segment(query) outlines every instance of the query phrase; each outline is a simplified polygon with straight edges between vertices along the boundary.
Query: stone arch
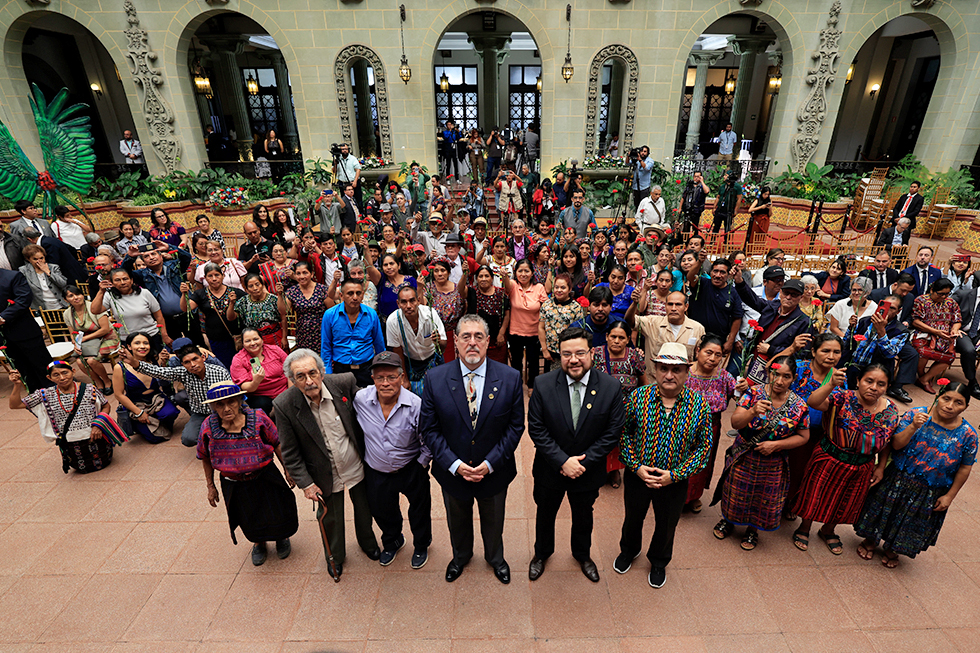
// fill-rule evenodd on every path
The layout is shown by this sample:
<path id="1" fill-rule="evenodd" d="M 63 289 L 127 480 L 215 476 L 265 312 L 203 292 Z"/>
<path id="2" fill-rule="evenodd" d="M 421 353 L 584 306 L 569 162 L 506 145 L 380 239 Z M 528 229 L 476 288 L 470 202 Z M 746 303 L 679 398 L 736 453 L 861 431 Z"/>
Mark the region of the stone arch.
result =
<path id="1" fill-rule="evenodd" d="M 589 68 L 584 157 L 589 158 L 596 155 L 596 144 L 599 103 L 599 94 L 600 76 L 603 66 L 607 60 L 613 58 L 621 60 L 627 68 L 628 78 L 626 113 L 621 139 L 620 152 L 627 152 L 632 148 L 634 136 L 639 69 L 637 57 L 629 47 L 619 44 L 611 44 L 600 49 L 593 58 Z"/>
<path id="2" fill-rule="evenodd" d="M 308 141 L 310 132 L 308 112 L 304 110 L 304 88 L 297 57 L 288 36 L 276 20 L 254 2 L 247 0 L 239 0 L 235 9 L 202 9 L 198 0 L 189 0 L 176 10 L 164 34 L 163 45 L 154 47 L 160 54 L 161 67 L 164 71 L 166 80 L 173 84 L 179 91 L 170 94 L 175 110 L 176 124 L 184 146 L 181 167 L 200 167 L 208 159 L 204 145 L 203 134 L 200 127 L 192 82 L 187 74 L 189 47 L 193 36 L 206 21 L 216 15 L 226 13 L 238 13 L 255 21 L 274 39 L 287 66 L 291 71 L 291 88 L 296 108 L 297 135 L 302 152 L 311 152 L 315 150 Z M 151 32 L 150 38 L 152 47 L 154 36 L 159 32 Z"/>
<path id="3" fill-rule="evenodd" d="M 386 159 L 393 159 L 387 81 L 384 66 L 376 52 L 366 45 L 352 44 L 343 48 L 336 57 L 334 71 L 337 98 L 340 117 L 342 137 L 345 143 L 354 144 L 348 95 L 346 75 L 351 62 L 359 58 L 365 59 L 374 71 L 375 89 L 378 117 L 378 124 L 381 136 L 381 156 Z"/>
<path id="4" fill-rule="evenodd" d="M 543 138 L 546 130 L 550 133 L 554 120 L 553 112 L 545 109 L 553 107 L 557 80 L 561 79 L 560 64 L 556 64 L 553 45 L 545 26 L 536 13 L 520 0 L 498 0 L 490 7 L 493 12 L 508 15 L 522 22 L 532 36 L 539 51 L 545 85 L 542 91 L 541 157 L 543 169 L 550 159 L 553 146 L 553 138 Z M 485 7 L 473 7 L 469 0 L 447 0 L 444 7 L 431 21 L 431 26 L 425 38 L 415 51 L 415 58 L 409 53 L 409 59 L 424 62 L 419 72 L 421 112 L 423 134 L 431 134 L 436 130 L 434 93 L 428 92 L 434 85 L 432 64 L 436 56 L 436 47 L 449 26 L 466 15 L 487 11 Z M 422 138 L 422 146 L 426 160 L 435 160 L 437 155 L 435 139 Z M 409 22 L 413 13 L 409 10 Z M 546 70 L 550 73 L 545 77 Z"/>

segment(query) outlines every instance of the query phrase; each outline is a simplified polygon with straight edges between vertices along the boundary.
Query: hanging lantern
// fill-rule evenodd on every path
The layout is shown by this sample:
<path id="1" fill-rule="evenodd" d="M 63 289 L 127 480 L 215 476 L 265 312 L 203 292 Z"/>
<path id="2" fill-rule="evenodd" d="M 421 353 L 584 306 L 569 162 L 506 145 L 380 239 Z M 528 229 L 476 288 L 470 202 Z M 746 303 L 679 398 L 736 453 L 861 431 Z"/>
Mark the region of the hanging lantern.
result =
<path id="1" fill-rule="evenodd" d="M 401 62 L 398 71 L 399 76 L 404 83 L 407 85 L 411 78 L 412 72 L 405 54 L 403 26 L 406 19 L 406 9 L 404 4 L 399 6 L 400 16 L 400 30 L 401 48 L 402 52 L 401 57 Z"/>
<path id="2" fill-rule="evenodd" d="M 449 79 L 444 70 L 440 78 L 440 87 L 443 92 L 448 92 L 450 85 Z"/>
<path id="3" fill-rule="evenodd" d="M 257 95 L 259 90 L 257 81 L 253 75 L 250 72 L 246 82 L 246 86 L 248 91 L 250 95 Z"/>

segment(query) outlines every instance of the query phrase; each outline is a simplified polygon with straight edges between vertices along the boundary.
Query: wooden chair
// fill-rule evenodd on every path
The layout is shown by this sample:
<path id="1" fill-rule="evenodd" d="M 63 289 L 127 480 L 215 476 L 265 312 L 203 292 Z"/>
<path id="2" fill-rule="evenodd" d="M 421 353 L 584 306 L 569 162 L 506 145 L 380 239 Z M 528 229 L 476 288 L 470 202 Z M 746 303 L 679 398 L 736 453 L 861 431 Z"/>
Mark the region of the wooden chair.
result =
<path id="1" fill-rule="evenodd" d="M 286 313 L 287 335 L 287 342 L 290 353 L 296 348 L 296 313 L 291 310 Z"/>
<path id="2" fill-rule="evenodd" d="M 52 359 L 62 361 L 71 358 L 74 354 L 75 345 L 70 327 L 63 320 L 63 309 L 50 310 L 41 308 L 40 315 L 44 329 L 50 342 L 47 348 Z"/>

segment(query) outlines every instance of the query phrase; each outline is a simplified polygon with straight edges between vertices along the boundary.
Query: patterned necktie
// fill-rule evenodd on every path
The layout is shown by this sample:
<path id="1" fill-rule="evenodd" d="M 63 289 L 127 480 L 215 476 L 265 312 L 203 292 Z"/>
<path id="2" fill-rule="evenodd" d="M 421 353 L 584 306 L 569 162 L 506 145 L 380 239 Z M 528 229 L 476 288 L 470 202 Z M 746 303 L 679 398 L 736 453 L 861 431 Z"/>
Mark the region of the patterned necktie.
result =
<path id="1" fill-rule="evenodd" d="M 472 372 L 466 375 L 467 379 L 467 386 L 466 390 L 467 398 L 467 403 L 471 419 L 472 428 L 475 430 L 479 415 L 478 411 L 475 381 L 476 373 Z"/>
<path id="2" fill-rule="evenodd" d="M 571 413 L 574 428 L 577 430 L 581 408 L 581 397 L 580 390 L 583 386 L 582 382 L 576 381 L 571 384 L 572 391 L 571 396 Z"/>

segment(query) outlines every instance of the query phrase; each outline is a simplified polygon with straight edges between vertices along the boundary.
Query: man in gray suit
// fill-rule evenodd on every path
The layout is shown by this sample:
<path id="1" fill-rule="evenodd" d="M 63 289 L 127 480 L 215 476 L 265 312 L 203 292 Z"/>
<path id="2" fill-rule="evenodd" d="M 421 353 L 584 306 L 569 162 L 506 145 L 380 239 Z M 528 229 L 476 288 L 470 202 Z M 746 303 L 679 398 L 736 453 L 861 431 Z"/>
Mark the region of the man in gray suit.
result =
<path id="1" fill-rule="evenodd" d="M 353 505 L 355 533 L 359 545 L 371 560 L 378 560 L 381 553 L 373 528 L 363 469 L 364 437 L 353 411 L 353 401 L 358 388 L 353 374 L 347 373 L 327 375 L 321 357 L 309 349 L 297 349 L 288 356 L 283 364 L 284 372 L 293 385 L 274 400 L 283 457 L 288 471 L 307 498 L 314 501 L 320 494 L 326 507 L 324 526 L 339 578 L 346 557 L 343 490 L 346 486 Z M 321 516 L 322 508 L 318 506 L 317 517 Z"/>
<path id="2" fill-rule="evenodd" d="M 9 232 L 13 236 L 18 247 L 22 248 L 29 243 L 24 233 L 25 229 L 32 226 L 40 234 L 47 237 L 54 238 L 49 221 L 42 219 L 40 213 L 31 201 L 27 200 L 20 200 L 15 203 L 15 210 L 19 213 L 21 217 L 8 225 Z"/>

